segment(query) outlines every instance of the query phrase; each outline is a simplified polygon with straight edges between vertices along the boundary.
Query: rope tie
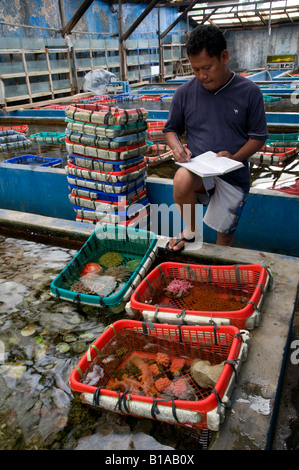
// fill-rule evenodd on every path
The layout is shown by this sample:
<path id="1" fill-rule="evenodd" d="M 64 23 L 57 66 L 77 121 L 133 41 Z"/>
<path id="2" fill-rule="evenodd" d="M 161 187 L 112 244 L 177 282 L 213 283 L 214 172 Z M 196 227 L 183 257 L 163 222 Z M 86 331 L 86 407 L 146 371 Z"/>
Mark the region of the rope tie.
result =
<path id="1" fill-rule="evenodd" d="M 155 397 L 153 397 L 153 403 L 151 409 L 151 414 L 152 418 L 157 419 L 156 416 L 156 415 L 161 413 L 160 412 L 157 405 L 164 402 L 168 402 L 171 400 L 167 399 L 158 399 Z M 179 421 L 179 420 L 176 413 L 176 409 L 174 401 L 175 401 L 174 398 L 170 401 L 172 401 L 172 413 L 174 418 L 178 423 Z"/>
<path id="2" fill-rule="evenodd" d="M 131 413 L 130 412 L 127 406 L 127 401 L 126 394 L 128 394 L 130 390 L 130 387 L 128 387 L 122 394 L 119 392 L 118 400 L 116 404 L 114 409 L 116 410 L 118 408 L 119 411 L 122 411 L 122 402 L 124 407 L 124 408 L 127 413 Z"/>
<path id="3" fill-rule="evenodd" d="M 244 334 L 244 332 L 239 332 L 235 334 L 234 337 L 240 339 L 238 340 L 243 342 L 243 339 L 242 334 Z"/>
<path id="4" fill-rule="evenodd" d="M 157 317 L 158 317 L 159 310 L 159 306 L 160 305 L 156 304 L 156 308 L 155 310 L 153 319 L 155 323 L 158 323 L 159 321 Z"/>
<path id="5" fill-rule="evenodd" d="M 56 295 L 59 300 L 60 297 L 60 293 L 58 288 L 56 288 Z"/>
<path id="6" fill-rule="evenodd" d="M 123 110 L 125 117 L 125 123 L 126 125 L 129 121 L 129 116 L 127 110 Z"/>
<path id="7" fill-rule="evenodd" d="M 146 282 L 149 288 L 152 295 L 154 295 L 155 291 L 154 293 L 154 289 L 149 281 L 147 277 L 146 276 L 144 280 L 146 281 Z"/>
<path id="8" fill-rule="evenodd" d="M 182 321 L 182 323 L 180 324 L 184 325 L 186 324 L 185 320 L 186 312 L 186 308 L 184 308 L 180 313 L 176 315 L 178 319 L 181 319 Z"/>
<path id="9" fill-rule="evenodd" d="M 183 343 L 183 339 L 181 327 L 183 325 L 178 325 L 179 335 L 179 342 Z"/>
<path id="10" fill-rule="evenodd" d="M 236 363 L 240 360 L 238 359 L 235 359 L 231 360 L 227 360 L 223 363 L 228 364 L 231 366 L 231 367 L 237 379 L 238 376 L 237 371 L 235 367 Z"/>
<path id="11" fill-rule="evenodd" d="M 188 275 L 188 279 L 190 279 L 190 277 L 195 278 L 196 276 L 194 271 L 193 268 L 191 268 L 189 264 L 183 268 L 187 271 Z"/>
<path id="12" fill-rule="evenodd" d="M 212 391 L 216 396 L 218 403 L 217 409 L 217 413 L 220 414 L 221 412 L 221 405 L 223 405 L 224 407 L 224 405 L 221 400 L 221 399 L 216 389 L 214 388 Z"/>
<path id="13" fill-rule="evenodd" d="M 99 399 L 100 391 L 106 387 L 100 386 L 96 389 L 96 390 L 93 395 L 93 405 L 95 406 L 99 406 Z"/>
<path id="14" fill-rule="evenodd" d="M 147 326 L 151 329 L 155 328 L 154 323 L 147 321 L 143 321 L 142 324 L 143 333 L 147 336 L 148 336 L 148 331 L 146 326 Z"/>
<path id="15" fill-rule="evenodd" d="M 215 345 L 217 346 L 218 344 L 216 331 L 220 328 L 219 327 L 214 321 L 213 323 L 213 327 L 214 337 Z"/>
<path id="16" fill-rule="evenodd" d="M 254 301 L 253 300 L 249 300 L 247 304 L 247 305 L 251 303 L 254 307 L 255 310 L 259 313 L 260 313 L 260 311 L 258 307 Z"/>
<path id="17" fill-rule="evenodd" d="M 239 265 L 235 265 L 236 271 L 236 277 L 237 283 L 240 283 L 240 274 Z"/>

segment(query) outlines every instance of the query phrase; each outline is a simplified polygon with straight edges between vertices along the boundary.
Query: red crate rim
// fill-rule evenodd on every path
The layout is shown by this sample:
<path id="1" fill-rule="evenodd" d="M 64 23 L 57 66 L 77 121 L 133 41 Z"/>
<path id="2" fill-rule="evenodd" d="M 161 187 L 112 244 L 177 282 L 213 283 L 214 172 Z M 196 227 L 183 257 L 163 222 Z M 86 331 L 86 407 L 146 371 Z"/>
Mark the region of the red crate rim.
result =
<path id="1" fill-rule="evenodd" d="M 140 283 L 133 293 L 130 300 L 130 305 L 132 309 L 152 311 L 157 311 L 157 306 L 140 302 L 137 294 L 149 285 L 156 274 L 160 274 L 162 269 L 166 269 L 169 267 L 176 267 L 180 268 L 184 267 L 205 268 L 211 268 L 211 270 L 219 268 L 224 269 L 243 268 L 259 269 L 260 271 L 259 279 L 257 285 L 250 299 L 245 307 L 239 310 L 223 311 L 200 311 L 184 309 L 184 315 L 194 315 L 211 316 L 212 313 L 214 317 L 226 318 L 231 317 L 246 318 L 250 316 L 254 311 L 259 302 L 266 283 L 268 271 L 264 266 L 256 264 L 250 265 L 221 265 L 217 266 L 211 265 L 198 265 L 181 263 L 165 262 L 153 269 Z M 180 314 L 183 310 L 169 307 L 158 307 L 158 311 Z"/>

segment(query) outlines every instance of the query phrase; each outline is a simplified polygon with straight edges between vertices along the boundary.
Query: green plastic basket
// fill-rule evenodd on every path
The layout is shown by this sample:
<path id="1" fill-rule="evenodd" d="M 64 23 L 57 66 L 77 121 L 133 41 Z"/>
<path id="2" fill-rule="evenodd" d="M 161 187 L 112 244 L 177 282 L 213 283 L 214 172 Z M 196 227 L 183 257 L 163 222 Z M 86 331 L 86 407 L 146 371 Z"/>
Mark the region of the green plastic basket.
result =
<path id="1" fill-rule="evenodd" d="M 65 133 L 55 132 L 40 132 L 42 133 L 32 134 L 29 139 L 33 142 L 40 143 L 60 144 L 64 143 L 65 139 Z"/>
<path id="2" fill-rule="evenodd" d="M 128 301 L 133 291 L 146 274 L 154 261 L 158 250 L 157 243 L 157 236 L 152 232 L 124 226 L 116 225 L 114 226 L 101 226 L 96 229 L 89 238 L 73 259 L 52 282 L 50 287 L 50 291 L 52 295 L 64 300 L 100 307 L 117 307 Z M 80 273 L 87 263 L 98 262 L 99 258 L 108 252 L 115 252 L 121 254 L 124 266 L 131 260 L 138 260 L 139 263 L 126 282 L 115 293 L 115 287 L 112 287 L 108 295 L 103 296 L 95 294 L 89 294 L 81 293 L 71 290 L 71 286 L 80 279 Z"/>

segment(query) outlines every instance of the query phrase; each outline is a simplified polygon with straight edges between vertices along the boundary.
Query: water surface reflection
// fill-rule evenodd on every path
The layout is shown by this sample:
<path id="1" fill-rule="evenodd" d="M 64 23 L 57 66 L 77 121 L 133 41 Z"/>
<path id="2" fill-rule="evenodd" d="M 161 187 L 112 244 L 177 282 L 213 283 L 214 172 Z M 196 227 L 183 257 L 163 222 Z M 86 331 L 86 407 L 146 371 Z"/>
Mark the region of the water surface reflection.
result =
<path id="1" fill-rule="evenodd" d="M 80 357 L 109 324 L 126 315 L 112 315 L 100 310 L 61 301 L 50 296 L 49 287 L 52 280 L 74 256 L 77 250 L 46 245 L 41 243 L 0 236 L 0 340 L 4 350 L 4 356 L 0 364 L 0 415 L 1 419 L 0 440 L 0 449 L 112 449 L 116 450 L 137 449 L 159 450 L 164 449 L 198 449 L 208 437 L 202 435 L 200 443 L 198 434 L 192 435 L 177 427 L 153 421 L 124 416 L 103 410 L 94 410 L 83 404 L 69 387 L 69 376 Z"/>

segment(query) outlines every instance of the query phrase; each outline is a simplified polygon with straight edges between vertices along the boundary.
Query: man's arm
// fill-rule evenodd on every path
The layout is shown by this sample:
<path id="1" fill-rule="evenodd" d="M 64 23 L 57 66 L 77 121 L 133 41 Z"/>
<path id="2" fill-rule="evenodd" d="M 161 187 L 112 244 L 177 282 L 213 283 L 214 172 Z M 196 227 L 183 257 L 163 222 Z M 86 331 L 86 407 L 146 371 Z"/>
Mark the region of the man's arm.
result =
<path id="1" fill-rule="evenodd" d="M 170 147 L 173 152 L 173 156 L 175 160 L 176 161 L 181 163 L 189 161 L 191 157 L 192 153 L 188 148 L 182 146 L 175 132 L 165 132 L 165 137 L 167 145 Z"/>
<path id="2" fill-rule="evenodd" d="M 224 156 L 231 159 L 242 162 L 242 161 L 247 159 L 258 151 L 265 143 L 265 141 L 259 140 L 257 140 L 249 138 L 249 140 L 233 155 L 226 151 L 221 151 L 216 155 L 219 156 Z"/>

